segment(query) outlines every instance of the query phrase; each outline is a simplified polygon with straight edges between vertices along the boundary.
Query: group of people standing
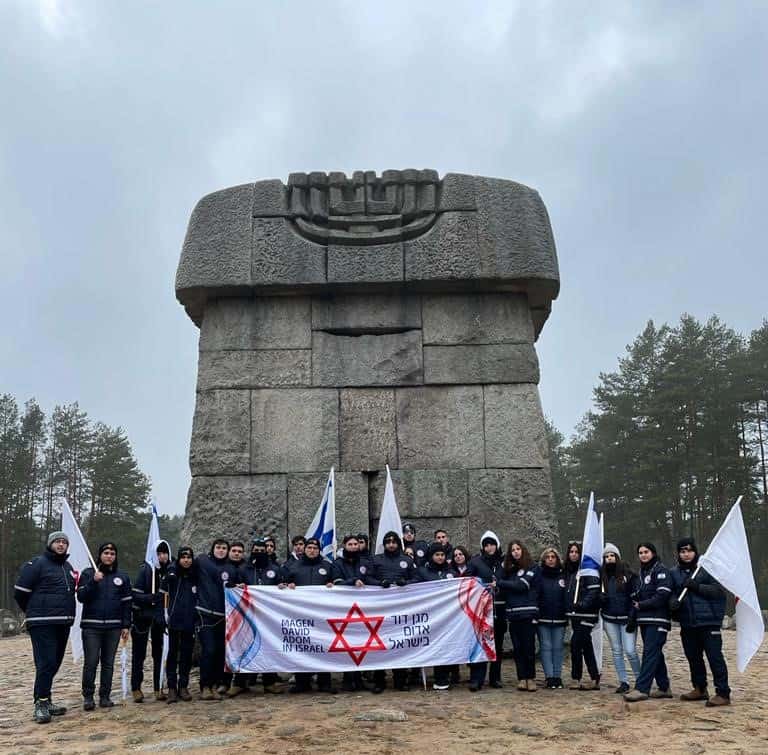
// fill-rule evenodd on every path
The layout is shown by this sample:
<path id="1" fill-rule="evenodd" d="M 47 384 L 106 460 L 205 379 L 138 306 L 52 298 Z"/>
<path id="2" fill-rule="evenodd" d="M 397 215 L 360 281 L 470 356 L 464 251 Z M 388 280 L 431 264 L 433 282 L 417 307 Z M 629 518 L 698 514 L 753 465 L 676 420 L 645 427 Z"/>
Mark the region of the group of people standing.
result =
<path id="1" fill-rule="evenodd" d="M 196 635 L 200 643 L 200 700 L 237 696 L 254 684 L 256 675 L 228 673 L 225 664 L 225 587 L 242 584 L 275 586 L 284 590 L 307 585 L 397 588 L 409 583 L 476 576 L 493 591 L 496 661 L 470 664 L 469 691 L 502 687 L 502 659 L 505 636 L 511 640 L 519 691 L 536 692 L 536 639 L 547 689 L 561 689 L 566 627 L 571 626 L 569 690 L 599 691 L 601 678 L 592 643 L 592 632 L 601 617 L 610 645 L 620 693 L 628 702 L 673 697 L 663 651 L 674 619 L 680 623 L 683 648 L 690 667 L 692 689 L 680 697 L 686 701 L 706 700 L 710 707 L 730 704 L 730 691 L 720 632 L 726 602 L 724 589 L 703 570 L 696 571 L 698 548 L 690 537 L 677 543 L 677 565 L 671 569 L 662 564 L 652 543 L 639 544 L 637 571 L 621 559 L 619 549 L 607 543 L 599 576 L 580 575 L 581 544 L 569 542 L 564 561 L 556 548 L 546 547 L 536 561 L 522 541 L 513 538 L 503 551 L 499 537 L 490 530 L 482 535 L 479 552 L 472 557 L 464 546 L 451 546 L 447 531 L 437 529 L 431 542 L 417 539 L 414 525 L 405 524 L 402 533 L 390 531 L 383 538 L 383 554 L 370 555 L 367 534 L 347 535 L 334 561 L 323 558 L 319 540 L 294 536 L 287 561 L 279 563 L 273 537 L 254 538 L 248 555 L 243 542 L 216 538 L 207 554 L 195 556 L 191 547 L 181 547 L 173 560 L 167 541 L 157 542 L 157 568 L 143 563 L 134 582 L 119 568 L 115 542 L 100 545 L 94 567 L 77 574 L 68 562 L 68 538 L 62 531 L 50 534 L 45 552 L 23 565 L 15 587 L 15 599 L 25 614 L 35 660 L 34 718 L 44 724 L 67 710 L 52 700 L 51 687 L 62 661 L 75 613 L 75 600 L 83 605 L 81 624 L 84 659 L 82 678 L 83 709 L 96 708 L 96 674 L 99 667 L 98 706 L 109 709 L 115 656 L 120 641 L 132 637 L 132 696 L 136 703 L 144 702 L 143 674 L 147 648 L 152 646 L 154 698 L 172 703 L 192 700 L 189 684 Z M 386 671 L 378 670 L 367 676 L 360 672 L 343 673 L 343 691 L 368 689 L 377 695 L 386 688 Z M 315 676 L 318 691 L 334 692 L 330 673 L 295 674 L 289 693 L 310 692 Z M 444 691 L 461 679 L 459 666 L 435 667 L 433 690 Z M 405 691 L 421 678 L 421 669 L 393 669 L 393 688 Z M 279 693 L 277 673 L 260 674 L 264 693 Z M 167 693 L 161 687 L 163 640 L 167 632 L 169 649 L 165 666 Z M 705 655 L 711 668 L 716 695 L 709 697 Z M 642 660 L 637 651 L 638 629 L 643 641 Z M 631 686 L 625 657 L 635 680 Z"/>

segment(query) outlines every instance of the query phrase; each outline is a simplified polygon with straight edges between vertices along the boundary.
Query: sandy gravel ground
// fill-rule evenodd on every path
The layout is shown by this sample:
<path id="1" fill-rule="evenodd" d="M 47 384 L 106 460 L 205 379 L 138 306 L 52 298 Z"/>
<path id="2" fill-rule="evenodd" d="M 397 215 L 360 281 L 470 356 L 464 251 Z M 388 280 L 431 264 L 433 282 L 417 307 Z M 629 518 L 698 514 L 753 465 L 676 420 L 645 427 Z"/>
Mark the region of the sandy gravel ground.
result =
<path id="1" fill-rule="evenodd" d="M 199 753 L 259 752 L 276 753 L 384 753 L 435 751 L 455 753 L 768 753 L 768 642 L 764 645 L 744 675 L 735 672 L 735 631 L 724 632 L 734 703 L 730 708 L 710 709 L 699 703 L 683 703 L 677 700 L 649 701 L 629 706 L 614 693 L 615 679 L 609 659 L 600 692 L 555 691 L 517 692 L 511 658 L 504 661 L 505 688 L 472 694 L 466 689 L 467 668 L 462 669 L 463 684 L 445 693 L 419 691 L 328 695 L 264 696 L 261 690 L 228 701 L 167 704 L 151 700 L 139 706 L 128 699 L 110 710 L 85 713 L 80 706 L 79 669 L 68 656 L 54 686 L 54 698 L 70 706 L 69 712 L 46 726 L 33 723 L 31 697 L 33 670 L 31 647 L 27 636 L 0 639 L 0 753 L 99 753 L 193 751 Z M 667 653 L 675 694 L 688 690 L 687 668 L 675 629 Z M 119 700 L 120 679 L 116 668 L 114 699 Z M 191 688 L 198 684 L 195 671 Z M 403 718 L 408 720 L 363 720 Z"/>

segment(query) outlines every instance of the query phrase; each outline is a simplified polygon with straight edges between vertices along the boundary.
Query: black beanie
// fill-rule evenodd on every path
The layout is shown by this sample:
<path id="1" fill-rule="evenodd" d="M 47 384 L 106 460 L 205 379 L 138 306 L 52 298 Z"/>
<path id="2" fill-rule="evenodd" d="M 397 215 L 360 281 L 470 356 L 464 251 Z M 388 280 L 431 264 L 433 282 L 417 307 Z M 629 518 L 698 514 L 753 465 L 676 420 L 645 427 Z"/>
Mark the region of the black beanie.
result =
<path id="1" fill-rule="evenodd" d="M 429 547 L 428 554 L 430 558 L 437 552 L 441 552 L 445 555 L 447 555 L 447 548 L 443 545 L 437 542 L 434 542 Z"/>
<path id="2" fill-rule="evenodd" d="M 649 550 L 656 556 L 657 554 L 657 550 L 654 544 L 646 541 L 647 542 L 640 542 L 637 546 L 637 551 L 641 547 L 647 548 Z"/>
<path id="3" fill-rule="evenodd" d="M 112 541 L 108 541 L 99 545 L 98 550 L 98 556 L 100 557 L 105 549 L 109 548 L 115 551 L 115 555 L 117 556 L 117 547 Z"/>
<path id="4" fill-rule="evenodd" d="M 188 546 L 183 546 L 178 549 L 177 555 L 177 559 L 180 559 L 184 556 L 188 555 L 192 558 L 194 558 L 194 553 L 192 548 Z"/>
<path id="5" fill-rule="evenodd" d="M 693 537 L 687 536 L 689 537 L 684 537 L 678 540 L 676 546 L 677 551 L 684 547 L 688 547 L 692 550 L 698 555 L 698 548 Z"/>

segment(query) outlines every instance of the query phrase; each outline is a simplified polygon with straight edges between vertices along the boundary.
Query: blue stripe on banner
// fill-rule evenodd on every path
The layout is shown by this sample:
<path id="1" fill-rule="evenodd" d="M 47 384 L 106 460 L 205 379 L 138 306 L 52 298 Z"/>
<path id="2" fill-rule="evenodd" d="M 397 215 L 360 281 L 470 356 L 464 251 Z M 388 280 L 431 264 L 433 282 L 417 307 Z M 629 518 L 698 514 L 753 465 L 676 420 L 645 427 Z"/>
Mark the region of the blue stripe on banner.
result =
<path id="1" fill-rule="evenodd" d="M 591 569 L 600 570 L 600 565 L 592 557 L 583 553 L 581 563 L 581 569 Z"/>

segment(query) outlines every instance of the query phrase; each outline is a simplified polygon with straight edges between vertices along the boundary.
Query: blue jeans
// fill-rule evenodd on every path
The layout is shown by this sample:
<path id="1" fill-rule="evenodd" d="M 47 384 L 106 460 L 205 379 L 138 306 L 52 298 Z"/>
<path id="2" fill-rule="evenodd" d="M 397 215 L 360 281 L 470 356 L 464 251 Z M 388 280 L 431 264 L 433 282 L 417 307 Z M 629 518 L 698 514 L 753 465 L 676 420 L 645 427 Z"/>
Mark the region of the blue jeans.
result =
<path id="1" fill-rule="evenodd" d="M 666 642 L 669 630 L 653 624 L 641 624 L 640 628 L 644 647 L 640 673 L 636 679 L 635 688 L 640 691 L 649 694 L 652 683 L 655 679 L 658 689 L 664 691 L 669 689 L 670 682 L 663 652 L 663 647 Z"/>
<path id="2" fill-rule="evenodd" d="M 626 625 L 603 620 L 603 626 L 611 647 L 614 667 L 619 681 L 628 684 L 629 680 L 624 660 L 625 653 L 636 679 L 639 674 L 641 664 L 636 648 L 637 632 L 628 633 L 624 630 Z"/>
<path id="3" fill-rule="evenodd" d="M 561 678 L 563 661 L 565 624 L 558 625 L 538 623 L 538 634 L 540 646 L 540 656 L 545 678 Z"/>

